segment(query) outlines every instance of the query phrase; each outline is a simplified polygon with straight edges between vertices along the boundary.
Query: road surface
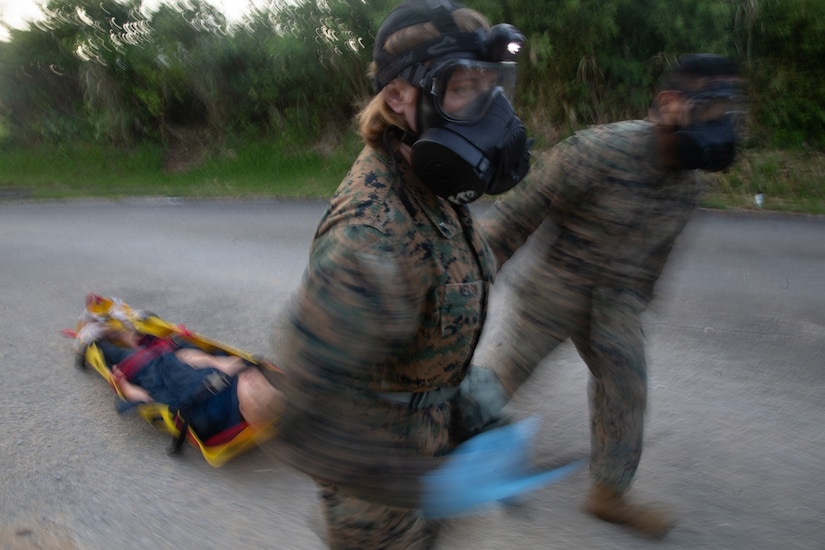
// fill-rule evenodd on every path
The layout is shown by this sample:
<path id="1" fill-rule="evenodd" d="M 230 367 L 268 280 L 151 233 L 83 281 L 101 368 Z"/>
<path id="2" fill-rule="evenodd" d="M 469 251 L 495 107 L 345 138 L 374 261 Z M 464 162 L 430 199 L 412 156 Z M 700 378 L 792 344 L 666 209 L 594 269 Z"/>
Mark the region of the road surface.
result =
<path id="1" fill-rule="evenodd" d="M 88 291 L 114 296 L 194 330 L 253 352 L 272 356 L 273 326 L 301 276 L 314 228 L 326 205 L 316 201 L 220 201 L 139 199 L 122 201 L 0 202 L 0 381 L 0 544 L 3 548 L 156 549 L 268 548 L 310 550 L 323 548 L 314 486 L 306 477 L 277 463 L 265 449 L 255 449 L 219 469 L 212 469 L 193 448 L 178 457 L 166 456 L 169 440 L 140 419 L 116 415 L 113 393 L 97 375 L 76 369 L 70 341 L 59 335 L 60 329 L 73 327 Z M 659 297 L 645 315 L 651 394 L 646 445 L 634 490 L 639 499 L 661 501 L 679 515 L 679 526 L 663 541 L 651 542 L 585 515 L 581 509 L 588 481 L 586 470 L 530 495 L 515 508 L 492 508 L 479 515 L 451 522 L 439 544 L 443 549 L 696 549 L 825 549 L 825 244 L 825 219 L 760 213 L 720 214 L 701 210 L 687 228 L 660 283 Z M 555 352 L 512 405 L 517 416 L 540 415 L 542 426 L 536 454 L 543 461 L 589 451 L 585 367 L 568 343 Z M 489 327 L 494 330 L 498 310 L 507 305 L 506 269 L 496 290 Z"/>

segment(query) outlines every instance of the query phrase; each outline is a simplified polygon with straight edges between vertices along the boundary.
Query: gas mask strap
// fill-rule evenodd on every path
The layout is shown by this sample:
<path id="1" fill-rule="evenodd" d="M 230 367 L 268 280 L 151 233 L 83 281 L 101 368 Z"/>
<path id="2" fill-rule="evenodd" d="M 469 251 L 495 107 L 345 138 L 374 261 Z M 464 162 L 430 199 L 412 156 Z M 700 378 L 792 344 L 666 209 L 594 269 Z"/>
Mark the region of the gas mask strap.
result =
<path id="1" fill-rule="evenodd" d="M 428 4 L 427 8 L 431 14 L 431 21 L 442 34 L 452 33 L 460 31 L 453 17 L 449 6 L 442 0 L 428 0 Z"/>
<path id="2" fill-rule="evenodd" d="M 410 131 L 405 131 L 400 137 L 400 141 L 404 144 L 412 147 L 415 142 L 420 138 L 420 135 L 414 132 Z"/>

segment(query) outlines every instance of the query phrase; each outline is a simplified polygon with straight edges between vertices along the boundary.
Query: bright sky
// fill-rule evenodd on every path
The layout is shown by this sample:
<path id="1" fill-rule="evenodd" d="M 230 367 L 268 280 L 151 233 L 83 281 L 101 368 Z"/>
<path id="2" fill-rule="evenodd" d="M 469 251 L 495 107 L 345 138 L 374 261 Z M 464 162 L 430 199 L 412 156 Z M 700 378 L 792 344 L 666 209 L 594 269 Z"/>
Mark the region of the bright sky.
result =
<path id="1" fill-rule="evenodd" d="M 0 0 L 0 18 L 6 25 L 19 28 L 25 28 L 27 22 L 37 18 L 41 15 L 39 6 L 47 3 L 48 0 Z M 229 23 L 239 20 L 247 8 L 255 0 L 206 0 L 220 9 L 225 15 Z M 164 0 L 143 0 L 143 6 L 151 11 Z M 0 41 L 8 38 L 4 27 L 0 24 Z"/>

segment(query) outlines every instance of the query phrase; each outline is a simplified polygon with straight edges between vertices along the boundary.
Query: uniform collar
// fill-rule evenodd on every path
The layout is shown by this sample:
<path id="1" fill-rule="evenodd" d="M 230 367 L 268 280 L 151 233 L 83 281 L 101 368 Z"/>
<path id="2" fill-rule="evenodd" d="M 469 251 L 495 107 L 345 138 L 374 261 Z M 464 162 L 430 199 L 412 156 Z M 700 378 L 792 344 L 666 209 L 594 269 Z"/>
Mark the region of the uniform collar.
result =
<path id="1" fill-rule="evenodd" d="M 399 169 L 402 179 L 400 192 L 405 203 L 410 207 L 420 209 L 445 239 L 451 239 L 458 235 L 464 233 L 468 242 L 475 253 L 484 281 L 492 282 L 495 275 L 493 268 L 495 261 L 474 220 L 468 205 L 455 205 L 431 192 L 417 177 L 406 162 L 399 162 Z"/>
<path id="2" fill-rule="evenodd" d="M 455 206 L 447 200 L 438 196 L 427 189 L 414 173 L 406 162 L 399 162 L 399 168 L 404 188 L 416 208 L 421 210 L 444 237 L 450 239 L 463 230 L 459 218 L 458 211 L 466 210 L 466 206 Z"/>

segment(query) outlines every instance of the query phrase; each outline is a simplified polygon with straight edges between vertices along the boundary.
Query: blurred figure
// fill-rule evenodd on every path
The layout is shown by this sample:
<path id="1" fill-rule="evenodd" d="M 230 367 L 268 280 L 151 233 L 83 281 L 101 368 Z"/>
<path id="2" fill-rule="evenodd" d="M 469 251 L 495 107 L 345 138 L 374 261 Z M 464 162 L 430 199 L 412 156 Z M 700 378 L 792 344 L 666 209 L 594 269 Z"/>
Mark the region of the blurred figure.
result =
<path id="1" fill-rule="evenodd" d="M 524 126 L 516 116 L 509 100 L 515 81 L 515 56 L 524 38 L 511 25 L 490 26 L 481 14 L 449 0 L 411 0 L 400 5 L 385 18 L 377 34 L 371 71 L 376 94 L 357 117 L 365 146 L 333 197 L 318 226 L 303 281 L 288 310 L 287 333 L 278 352 L 287 371 L 287 409 L 281 421 L 280 450 L 283 460 L 318 480 L 330 547 L 359 549 L 396 548 L 407 550 L 432 547 L 437 526 L 418 509 L 421 475 L 434 465 L 421 460 L 447 455 L 457 444 L 486 426 L 475 425 L 472 415 L 462 415 L 460 384 L 465 377 L 484 322 L 495 262 L 466 203 L 486 193 L 500 193 L 513 187 L 529 170 L 529 147 Z"/>
<path id="2" fill-rule="evenodd" d="M 160 402 L 181 413 L 200 439 L 205 440 L 244 421 L 250 424 L 269 422 L 278 417 L 284 409 L 283 393 L 271 385 L 259 368 L 249 365 L 239 357 L 227 355 L 214 355 L 187 344 L 180 345 L 172 340 L 143 336 L 132 330 L 120 329 L 106 329 L 95 339 L 107 364 L 111 366 L 115 383 L 126 401 L 135 402 Z"/>
<path id="3" fill-rule="evenodd" d="M 626 497 L 640 460 L 647 395 L 647 372 L 640 315 L 654 295 L 654 288 L 675 241 L 696 206 L 701 184 L 697 170 L 718 171 L 730 165 L 735 157 L 737 116 L 744 110 L 743 84 L 734 61 L 717 55 L 697 54 L 682 56 L 665 71 L 647 119 L 606 124 L 581 131 L 554 147 L 542 164 L 533 167 L 532 180 L 497 201 L 485 214 L 481 223 L 500 266 L 534 233 L 543 251 L 518 273 L 510 274 L 514 295 L 484 363 L 497 374 L 507 396 L 514 394 L 544 358 L 569 337 L 590 369 L 591 471 L 594 482 L 587 504 L 588 511 L 607 521 L 625 524 L 649 536 L 664 536 L 675 523 L 669 515 L 652 507 L 633 502 Z"/>

